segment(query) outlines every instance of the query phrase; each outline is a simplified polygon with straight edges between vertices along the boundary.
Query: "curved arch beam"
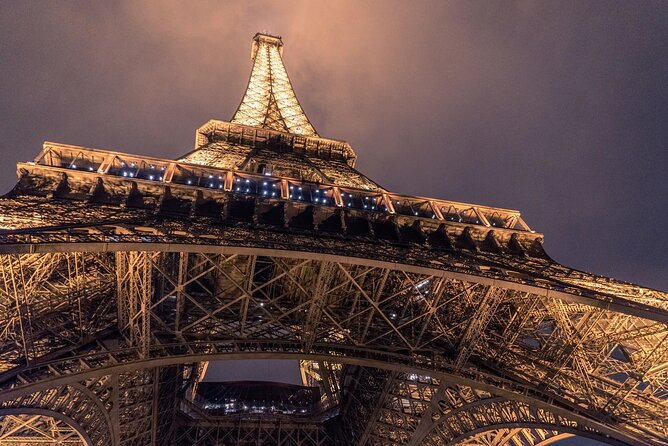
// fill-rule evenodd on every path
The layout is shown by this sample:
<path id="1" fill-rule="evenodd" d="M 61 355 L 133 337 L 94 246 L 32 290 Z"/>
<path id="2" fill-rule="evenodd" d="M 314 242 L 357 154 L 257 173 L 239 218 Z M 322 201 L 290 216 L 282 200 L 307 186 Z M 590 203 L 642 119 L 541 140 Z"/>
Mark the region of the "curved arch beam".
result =
<path id="1" fill-rule="evenodd" d="M 411 364 L 404 364 L 374 359 L 349 357 L 330 354 L 306 354 L 299 352 L 268 352 L 243 352 L 182 355 L 138 360 L 127 363 L 118 363 L 99 368 L 44 379 L 37 382 L 6 390 L 0 392 L 0 402 L 12 400 L 31 393 L 99 376 L 185 363 L 196 362 L 250 359 L 306 359 L 316 361 L 330 361 L 407 373 L 423 373 L 453 384 L 460 384 L 483 390 L 512 401 L 520 402 L 549 411 L 565 418 L 571 419 L 583 426 L 614 438 L 620 438 L 622 444 L 652 444 L 642 442 L 635 436 L 612 428 L 596 421 L 586 415 L 584 411 L 576 407 L 565 409 L 549 404 L 529 395 L 534 392 L 528 388 L 520 389 L 516 383 L 507 382 L 508 385 L 517 386 L 515 391 L 456 375 Z"/>
<path id="2" fill-rule="evenodd" d="M 550 444 L 557 440 L 572 436 L 577 436 L 599 441 L 615 446 L 626 446 L 639 445 L 648 443 L 639 443 L 638 439 L 627 441 L 620 441 L 612 437 L 602 434 L 597 434 L 567 427 L 557 427 L 553 425 L 537 423 L 502 423 L 504 424 L 492 425 L 476 429 L 454 438 L 442 446 L 456 446 L 462 441 L 472 437 L 478 434 L 493 430 L 507 428 L 511 429 L 518 428 L 528 428 L 560 431 L 560 435 L 551 438 L 538 444 L 543 445 Z"/>
<path id="3" fill-rule="evenodd" d="M 70 383 L 69 385 L 76 389 L 89 398 L 89 400 L 93 402 L 103 416 L 111 434 L 111 438 L 115 440 L 119 438 L 118 427 L 112 421 L 109 413 L 105 408 L 103 403 L 97 395 L 87 387 L 77 382 L 78 383 Z"/>
<path id="4" fill-rule="evenodd" d="M 550 438 L 544 440 L 539 443 L 538 443 L 534 446 L 546 446 L 560 440 L 568 438 L 573 437 L 573 435 L 568 433 L 562 433 L 557 435 Z"/>
<path id="5" fill-rule="evenodd" d="M 28 407 L 24 408 L 0 408 L 0 417 L 11 415 L 37 415 L 51 417 L 65 423 L 77 431 L 87 446 L 93 446 L 93 443 L 87 432 L 82 427 L 78 422 L 64 414 L 50 410 L 38 408 L 31 408 Z"/>
<path id="6" fill-rule="evenodd" d="M 445 445 L 455 445 L 466 439 L 482 433 L 500 429 L 522 429 L 526 428 L 560 432 L 566 435 L 576 435 L 603 441 L 616 446 L 635 444 L 635 442 L 626 440 L 619 440 L 613 435 L 600 433 L 600 429 L 595 430 L 599 432 L 592 431 L 590 426 L 582 426 L 591 430 L 572 427 L 567 424 L 546 423 L 536 419 L 542 415 L 537 411 L 526 416 L 521 410 L 512 412 L 513 407 L 507 407 L 507 402 L 515 405 L 519 402 L 527 404 L 526 402 L 508 398 L 496 396 L 491 398 L 486 398 L 471 402 L 444 413 L 435 421 L 431 425 L 429 429 L 423 436 L 414 440 L 414 444 L 422 444 L 431 437 L 438 436 L 442 431 L 451 434 L 455 433 Z M 502 411 L 514 413 L 519 419 L 523 416 L 528 417 L 525 421 L 520 419 L 499 423 L 493 422 L 495 414 L 502 412 Z M 457 425 L 459 420 L 466 420 L 472 423 L 489 423 L 470 430 L 457 436 Z M 543 418 L 548 418 L 552 415 L 561 416 L 552 408 L 544 408 L 550 413 L 542 414 Z M 488 411 L 492 416 L 475 416 Z M 454 421 L 455 427 L 449 424 Z M 528 403 L 534 407 L 538 407 L 534 404 Z"/>

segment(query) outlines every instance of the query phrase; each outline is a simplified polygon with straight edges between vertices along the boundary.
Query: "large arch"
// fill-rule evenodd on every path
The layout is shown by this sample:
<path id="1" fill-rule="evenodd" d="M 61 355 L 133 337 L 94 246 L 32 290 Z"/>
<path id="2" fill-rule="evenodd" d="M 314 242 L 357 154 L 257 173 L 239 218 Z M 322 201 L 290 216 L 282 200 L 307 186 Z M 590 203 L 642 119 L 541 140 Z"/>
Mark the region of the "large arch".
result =
<path id="1" fill-rule="evenodd" d="M 20 409 L 6 409 L 0 410 L 0 444 L 15 444 L 30 443 L 47 444 L 55 446 L 65 445 L 80 446 L 93 446 L 90 438 L 83 428 L 73 419 L 58 412 L 40 409 L 24 408 Z"/>
<path id="2" fill-rule="evenodd" d="M 505 414 L 513 413 L 518 417 L 511 422 L 491 424 L 473 424 L 448 440 L 452 444 L 481 432 L 507 427 L 524 428 L 536 428 L 600 439 L 614 439 L 611 444 L 620 445 L 637 444 L 640 440 L 631 433 L 612 428 L 604 422 L 593 419 L 591 415 L 574 407 L 561 407 L 536 396 L 530 396 L 532 389 L 504 387 L 502 382 L 491 383 L 437 371 L 406 363 L 400 363 L 387 358 L 383 360 L 328 354 L 313 354 L 278 352 L 275 345 L 266 345 L 267 351 L 255 351 L 173 356 L 160 358 L 137 360 L 122 364 L 118 363 L 96 369 L 66 374 L 0 392 L 0 404 L 4 407 L 23 407 L 25 400 L 39 401 L 53 389 L 61 389 L 67 386 L 76 388 L 87 381 L 93 382 L 102 377 L 113 377 L 125 373 L 138 373 L 172 365 L 209 361 L 230 361 L 240 359 L 302 359 L 335 362 L 385 370 L 410 375 L 417 374 L 428 375 L 448 385 L 462 385 L 494 395 L 488 400 L 482 400 L 452 411 L 448 416 L 453 417 L 475 414 L 476 408 L 498 415 L 502 412 L 497 405 L 506 404 L 515 409 Z M 433 432 L 443 433 L 440 428 L 448 417 L 443 416 L 417 444 L 422 444 Z M 94 444 L 106 444 L 107 437 L 95 437 Z M 87 398 L 89 406 L 100 406 L 100 402 L 92 402 Z M 95 414 L 103 420 L 110 419 L 104 414 Z M 77 410 L 73 413 L 64 415 L 74 417 L 81 412 Z M 451 430 L 456 423 L 448 425 Z M 86 359 L 77 356 L 77 360 Z M 528 415 L 521 419 L 521 414 Z M 49 404 L 51 400 L 44 398 Z"/>
<path id="3" fill-rule="evenodd" d="M 3 401 L 0 405 L 0 418 L 11 416 L 33 415 L 55 419 L 74 429 L 86 446 L 92 446 L 100 444 L 106 444 L 111 438 L 110 425 L 106 411 L 101 406 L 97 396 L 83 390 L 79 384 L 74 384 L 25 395 L 12 401 Z"/>
<path id="4" fill-rule="evenodd" d="M 651 426 L 623 420 L 610 422 L 610 413 L 599 410 L 613 403 L 623 415 L 649 409 L 630 399 L 616 401 L 617 384 L 598 376 L 581 374 L 565 355 L 573 350 L 606 366 L 614 365 L 607 356 L 601 363 L 601 350 L 612 342 L 625 343 L 627 327 L 646 331 L 649 337 L 666 330 L 662 312 L 629 299 L 613 302 L 606 294 L 593 291 L 557 289 L 545 282 L 531 284 L 498 275 L 498 271 L 480 269 L 472 275 L 470 269 L 442 262 L 436 267 L 416 262 L 395 263 L 387 259 L 253 247 L 136 243 L 94 245 L 65 243 L 29 254 L 10 254 L 7 266 L 13 274 L 28 274 L 26 283 L 38 284 L 36 272 L 42 259 L 48 268 L 81 263 L 94 271 L 96 283 L 108 287 L 94 292 L 99 305 L 114 303 L 121 319 L 73 349 L 55 350 L 0 375 L 0 398 L 10 401 L 62 386 L 181 364 L 214 360 L 251 358 L 262 359 L 285 358 L 340 362 L 402 373 L 426 373 L 446 381 L 480 388 L 507 399 L 555 411 L 589 429 L 631 444 L 648 433 L 647 445 L 662 435 Z M 522 337 L 536 335 L 535 323 L 548 320 L 559 341 L 538 351 Z M 172 305 L 171 298 L 192 307 L 180 329 L 175 329 L 172 306 L 163 312 L 161 305 Z M 596 389 L 606 400 L 590 408 L 580 400 L 594 390 L 579 384 L 597 378 Z M 60 284 L 72 293 L 81 291 L 80 282 L 93 274 L 85 272 Z M 143 295 L 124 294 L 128 284 L 148 291 Z M 595 343 L 574 342 L 587 332 Z M 264 291 L 268 283 L 282 286 L 272 294 Z M 24 255 L 35 261 L 21 268 Z M 494 362 L 495 355 L 504 358 L 503 367 Z M 256 275 L 271 273 L 256 283 Z M 223 290 L 220 295 L 209 291 L 213 287 Z M 505 337 L 498 336 L 499 330 L 507 330 Z M 90 314 L 98 312 L 99 306 L 93 306 Z M 61 291 L 57 298 L 70 297 Z M 75 330 L 67 326 L 68 337 Z M 653 318 L 642 318 L 646 311 Z"/>
<path id="5" fill-rule="evenodd" d="M 589 427 L 576 425 L 572 420 L 534 405 L 530 405 L 522 402 L 497 397 L 493 397 L 467 404 L 444 414 L 435 421 L 426 435 L 422 438 L 417 440 L 415 444 L 453 446 L 491 431 L 509 430 L 504 442 L 522 434 L 521 430 L 533 430 L 553 433 L 540 440 L 544 442 L 558 435 L 569 434 L 601 441 L 616 446 L 621 446 L 628 444 L 609 434 L 604 434 Z"/>

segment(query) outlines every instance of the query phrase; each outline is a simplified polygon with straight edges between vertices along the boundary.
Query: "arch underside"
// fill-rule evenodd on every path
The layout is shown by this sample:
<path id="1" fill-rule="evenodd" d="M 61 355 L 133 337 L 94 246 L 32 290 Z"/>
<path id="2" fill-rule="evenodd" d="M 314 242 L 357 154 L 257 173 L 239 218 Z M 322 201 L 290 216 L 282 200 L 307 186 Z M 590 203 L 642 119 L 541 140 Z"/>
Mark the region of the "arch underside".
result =
<path id="1" fill-rule="evenodd" d="M 550 444 L 562 439 L 572 437 L 573 434 L 559 432 L 548 429 L 524 427 L 499 427 L 499 428 L 482 432 L 465 439 L 458 443 L 462 445 L 481 446 L 511 445 L 516 446 L 530 445 L 535 446 L 542 446 Z"/>
<path id="2" fill-rule="evenodd" d="M 295 419 L 267 415 L 213 417 L 178 390 L 183 368 L 172 366 L 148 367 L 144 364 L 134 364 L 134 372 L 98 371 L 97 377 L 83 380 L 69 388 L 60 387 L 52 391 L 39 391 L 3 403 L 0 413 L 31 414 L 39 413 L 39 407 L 50 406 L 49 412 L 61 414 L 86 435 L 87 441 L 80 444 L 179 444 L 202 445 L 241 444 L 271 445 L 276 444 L 304 445 L 365 444 L 373 445 L 402 444 L 448 445 L 453 444 L 497 444 L 538 445 L 568 435 L 579 435 L 618 445 L 631 444 L 632 438 L 622 441 L 600 433 L 591 421 L 538 401 L 533 404 L 509 399 L 513 393 L 500 391 L 501 397 L 490 392 L 490 386 L 473 387 L 463 384 L 453 384 L 455 377 L 437 378 L 422 374 L 354 365 L 350 363 L 342 368 L 341 379 L 347 383 L 341 394 L 340 418 L 326 419 L 317 416 Z M 100 413 L 96 406 L 108 407 L 108 413 Z M 88 392 L 76 392 L 83 387 Z M 274 354 L 266 357 L 282 357 Z"/>
<path id="3" fill-rule="evenodd" d="M 90 440 L 75 422 L 59 413 L 51 411 L 32 410 L 28 413 L 24 412 L 0 411 L 0 444 L 7 446 L 91 446 Z"/>
<path id="4" fill-rule="evenodd" d="M 375 259 L 245 247 L 205 248 L 200 245 L 152 251 L 122 250 L 108 246 L 100 252 L 77 252 L 77 244 L 62 243 L 54 252 L 2 255 L 2 293 L 0 402 L 5 408 L 56 408 L 82 425 L 94 444 L 155 444 L 167 439 L 199 437 L 204 445 L 229 437 L 226 419 L 192 418 L 178 426 L 167 425 L 159 413 L 183 413 L 186 389 L 199 362 L 217 359 L 262 358 L 301 358 L 307 364 L 343 364 L 330 376 L 311 375 L 318 385 L 329 388 L 332 411 L 344 425 L 357 426 L 343 434 L 333 421 L 314 419 L 282 434 L 286 444 L 329 444 L 340 434 L 350 444 L 453 444 L 462 442 L 540 444 L 558 435 L 573 434 L 595 437 L 616 444 L 666 444 L 666 355 L 668 331 L 664 322 L 637 316 L 647 301 L 632 302 L 630 292 L 620 307 L 603 307 L 604 295 L 573 294 L 571 300 L 536 283 L 521 283 L 482 268 L 471 269 L 471 257 L 457 269 L 446 254 L 432 267 Z M 266 436 L 268 445 L 280 434 L 268 428 L 252 432 L 237 422 L 237 431 Z M 493 265 L 509 267 L 510 260 L 498 257 Z M 370 408 L 358 408 L 358 403 L 374 401 Z M 81 411 L 88 419 L 74 418 Z"/>

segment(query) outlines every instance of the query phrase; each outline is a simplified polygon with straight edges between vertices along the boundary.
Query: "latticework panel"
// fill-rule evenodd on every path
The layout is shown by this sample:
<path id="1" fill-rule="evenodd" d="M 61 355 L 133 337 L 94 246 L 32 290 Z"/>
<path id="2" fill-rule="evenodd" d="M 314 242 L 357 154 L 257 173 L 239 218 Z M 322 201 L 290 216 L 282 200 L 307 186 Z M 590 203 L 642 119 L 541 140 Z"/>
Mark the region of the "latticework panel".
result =
<path id="1" fill-rule="evenodd" d="M 66 423 L 53 417 L 38 414 L 32 415 L 22 415 L 8 415 L 0 417 L 0 444 L 4 446 L 85 446 L 86 443 L 77 430 Z"/>
<path id="2" fill-rule="evenodd" d="M 291 358 L 312 356 L 318 364 L 354 362 L 395 370 L 361 401 L 374 403 L 352 418 L 366 427 L 354 437 L 408 444 L 425 417 L 447 419 L 449 412 L 432 408 L 436 392 L 446 392 L 454 379 L 480 383 L 479 390 L 466 390 L 474 399 L 489 398 L 484 411 L 509 414 L 482 424 L 476 410 L 470 409 L 471 423 L 457 422 L 447 428 L 459 432 L 448 441 L 457 441 L 470 431 L 498 429 L 502 419 L 510 423 L 534 425 L 538 429 L 599 434 L 614 418 L 610 434 L 648 439 L 665 437 L 665 378 L 661 366 L 666 360 L 666 325 L 630 315 L 503 287 L 438 274 L 339 261 L 265 255 L 129 251 L 107 258 L 107 274 L 117 278 L 113 308 L 118 308 L 120 335 L 78 348 L 76 356 L 54 356 L 60 349 L 56 343 L 49 359 L 35 359 L 17 375 L 8 374 L 0 396 L 22 395 L 46 381 L 63 384 L 119 370 L 133 370 L 136 364 L 193 362 L 238 354 Z M 131 426 L 132 435 L 119 437 L 124 444 L 147 444 L 155 435 L 153 402 L 157 397 L 157 374 L 138 371 L 118 372 L 121 398 L 115 406 L 121 424 Z M 528 395 L 547 404 L 556 397 L 575 417 L 547 410 L 523 399 Z M 350 386 L 335 374 L 329 381 L 331 401 L 353 402 L 335 394 Z M 24 332 L 25 344 L 38 343 L 41 331 Z M 14 255 L 13 262 L 34 262 L 34 255 Z M 333 372 L 320 366 L 309 375 L 324 381 L 321 371 Z M 432 431 L 445 438 L 437 423 Z M 63 311 L 78 319 L 80 313 Z M 378 380 L 375 372 L 366 380 Z"/>
<path id="3" fill-rule="evenodd" d="M 304 113 L 295 95 L 283 63 L 281 54 L 282 42 L 279 38 L 259 34 L 254 38 L 253 55 L 254 63 L 247 89 L 240 105 L 231 122 L 257 127 L 266 128 L 302 135 L 317 136 L 315 130 Z"/>

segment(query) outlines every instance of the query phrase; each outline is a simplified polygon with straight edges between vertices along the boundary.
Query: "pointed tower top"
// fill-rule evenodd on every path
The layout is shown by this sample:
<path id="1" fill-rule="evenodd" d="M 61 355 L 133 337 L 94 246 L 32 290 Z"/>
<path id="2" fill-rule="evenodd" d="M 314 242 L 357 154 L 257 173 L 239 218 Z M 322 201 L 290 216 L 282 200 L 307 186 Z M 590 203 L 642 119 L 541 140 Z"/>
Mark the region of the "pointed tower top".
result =
<path id="1" fill-rule="evenodd" d="M 319 136 L 306 116 L 298 101 L 294 92 L 282 60 L 283 43 L 281 37 L 258 33 L 254 36 L 251 51 L 251 57 L 253 61 L 253 66 L 247 88 L 241 103 L 230 122 L 308 136 Z"/>
<path id="2" fill-rule="evenodd" d="M 252 40 L 251 51 L 251 59 L 254 61 L 260 44 L 269 45 L 277 46 L 282 57 L 283 49 L 283 44 L 281 36 L 276 36 L 264 33 L 256 33 Z"/>

